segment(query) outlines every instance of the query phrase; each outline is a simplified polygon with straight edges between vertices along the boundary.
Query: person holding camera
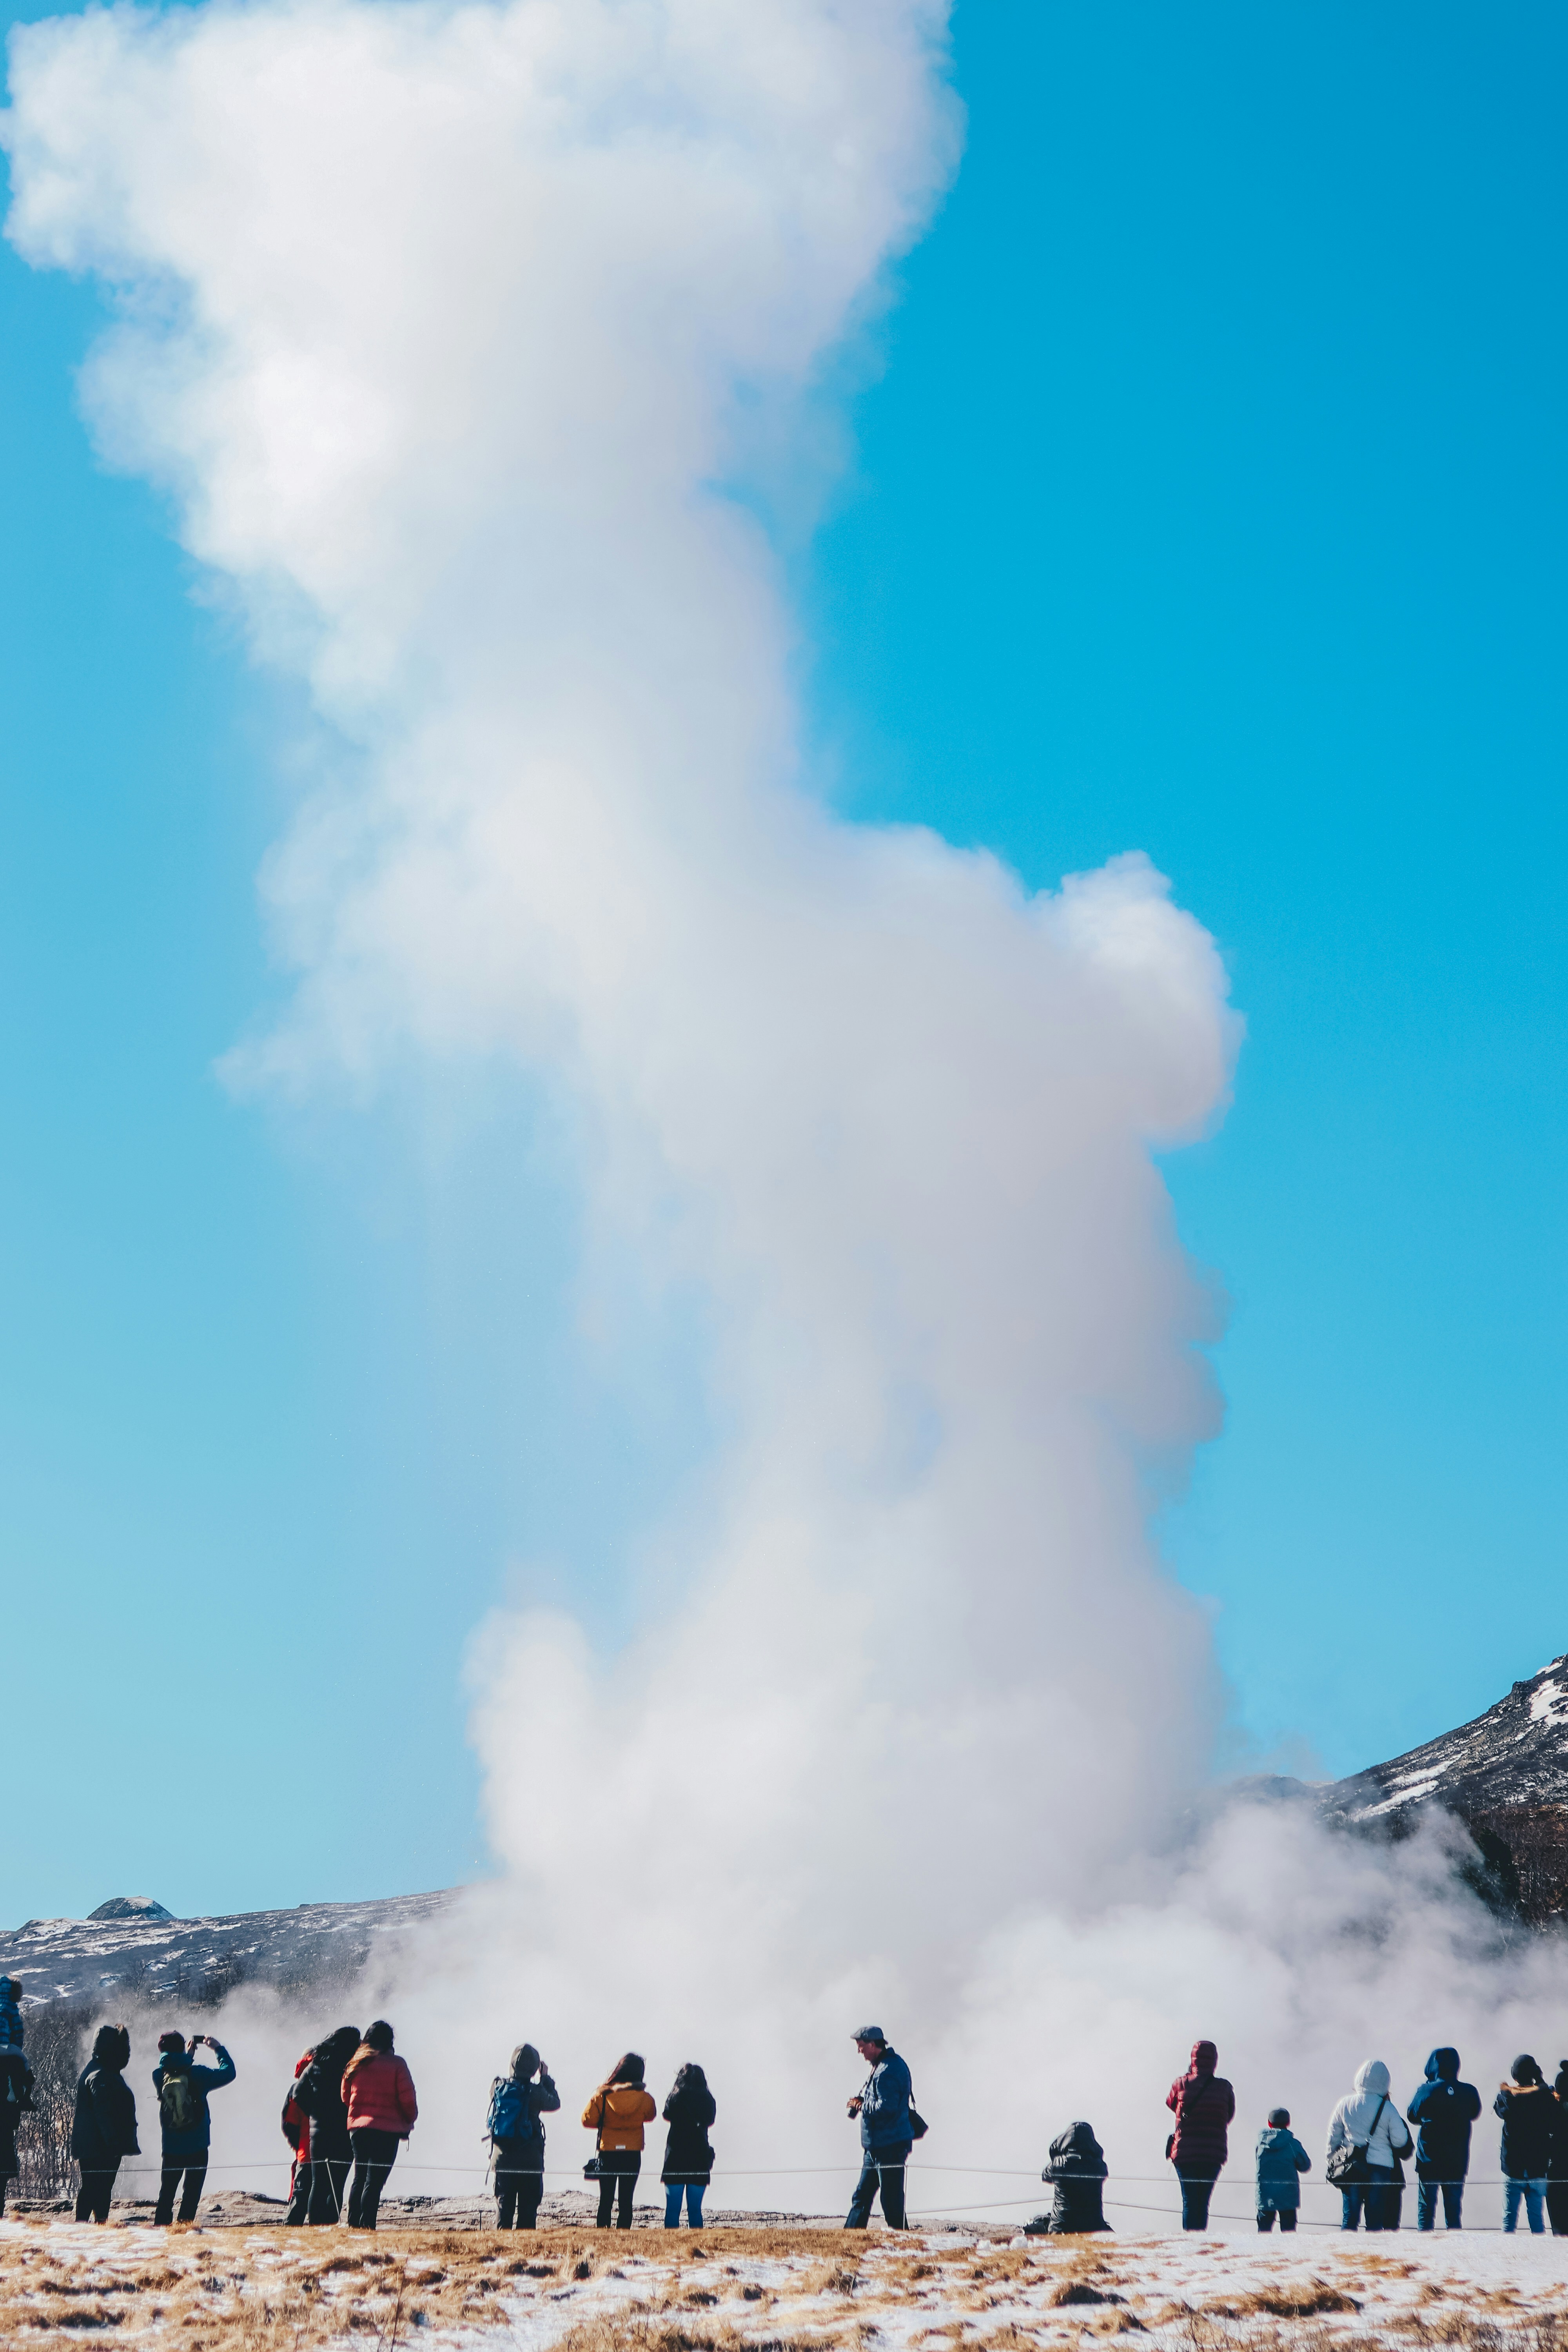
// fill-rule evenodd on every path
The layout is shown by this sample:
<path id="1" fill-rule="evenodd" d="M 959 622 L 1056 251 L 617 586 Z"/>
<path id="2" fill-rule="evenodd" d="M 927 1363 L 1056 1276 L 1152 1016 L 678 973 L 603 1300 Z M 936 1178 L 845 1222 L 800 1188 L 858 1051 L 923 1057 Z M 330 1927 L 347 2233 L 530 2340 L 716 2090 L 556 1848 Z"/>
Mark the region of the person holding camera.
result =
<path id="1" fill-rule="evenodd" d="M 873 2200 L 879 2189 L 886 2227 L 901 2231 L 905 2226 L 905 2169 L 915 2133 L 910 2118 L 912 2090 L 910 2069 L 877 2025 L 858 2030 L 853 2038 L 870 2072 L 861 2092 L 847 2101 L 847 2116 L 859 2118 L 863 2153 L 862 2168 L 844 2226 L 848 2230 L 868 2227 Z"/>
<path id="2" fill-rule="evenodd" d="M 195 2216 L 208 2165 L 210 2143 L 209 2095 L 235 2081 L 237 2068 L 225 2047 L 210 2035 L 195 2034 L 187 2042 L 180 2032 L 172 2030 L 159 2037 L 160 2062 L 152 2077 L 158 2096 L 163 2153 L 161 2184 L 153 2218 L 155 2226 L 171 2225 L 176 2191 L 180 2191 L 179 2221 L 188 2224 Z M 218 2062 L 216 2067 L 195 2066 L 193 2054 L 204 2044 L 213 2051 Z"/>

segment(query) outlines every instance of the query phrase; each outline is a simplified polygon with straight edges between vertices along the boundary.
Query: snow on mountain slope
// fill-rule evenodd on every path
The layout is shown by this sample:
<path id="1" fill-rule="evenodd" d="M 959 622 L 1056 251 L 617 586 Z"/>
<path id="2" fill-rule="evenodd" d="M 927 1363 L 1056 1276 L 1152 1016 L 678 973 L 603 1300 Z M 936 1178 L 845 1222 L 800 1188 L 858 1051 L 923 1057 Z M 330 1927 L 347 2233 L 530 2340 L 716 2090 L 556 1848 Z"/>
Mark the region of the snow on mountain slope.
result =
<path id="1" fill-rule="evenodd" d="M 1515 1682 L 1509 1694 L 1480 1717 L 1401 1756 L 1334 1784 L 1327 1793 L 1333 1811 L 1351 1820 L 1368 1821 L 1435 1798 L 1465 1815 L 1499 1810 L 1568 1805 L 1568 1655 L 1558 1657 L 1531 1679 Z"/>
<path id="2" fill-rule="evenodd" d="M 298 1908 L 194 1919 L 175 1919 L 144 1898 L 115 1898 L 85 1921 L 32 1919 L 16 1932 L 0 1932 L 0 1971 L 18 1979 L 26 2004 L 58 2000 L 92 2000 L 111 1990 L 148 2000 L 211 2000 L 246 1981 L 293 1990 L 353 1977 L 381 1945 L 429 1918 L 451 1900 L 451 1890 L 359 1903 L 299 1905 Z"/>

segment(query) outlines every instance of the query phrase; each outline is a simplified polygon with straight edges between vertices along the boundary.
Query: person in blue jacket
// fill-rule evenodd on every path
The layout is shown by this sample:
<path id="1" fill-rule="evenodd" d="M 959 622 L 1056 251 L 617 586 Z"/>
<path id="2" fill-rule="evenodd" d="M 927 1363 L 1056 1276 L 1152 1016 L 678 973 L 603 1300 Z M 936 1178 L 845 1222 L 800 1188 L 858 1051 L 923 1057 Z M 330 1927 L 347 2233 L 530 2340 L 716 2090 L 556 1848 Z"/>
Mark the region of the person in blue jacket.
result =
<path id="1" fill-rule="evenodd" d="M 1257 2223 L 1259 2232 L 1271 2233 L 1277 2215 L 1282 2234 L 1295 2231 L 1300 2202 L 1300 2175 L 1310 2169 L 1310 2157 L 1290 2130 L 1290 2112 L 1282 2106 L 1269 2111 L 1266 2128 L 1260 2134 L 1256 2146 Z"/>
<path id="2" fill-rule="evenodd" d="M 910 2117 L 912 2089 L 909 2068 L 877 2025 L 858 2029 L 853 2039 L 871 2072 L 860 2093 L 847 2100 L 847 2116 L 859 2118 L 863 2153 L 862 2168 L 844 2226 L 858 2230 L 868 2227 L 872 2201 L 879 2187 L 883 2215 L 889 2230 L 905 2228 L 905 2166 L 912 2147 L 913 2132 Z"/>
<path id="3" fill-rule="evenodd" d="M 153 2218 L 155 2225 L 168 2226 L 173 2221 L 175 2192 L 180 2190 L 179 2221 L 189 2222 L 195 2217 L 207 2168 L 210 2141 L 209 2094 L 234 2082 L 237 2071 L 228 2052 L 211 2035 L 195 2035 L 188 2043 L 179 2032 L 168 2032 L 159 2038 L 160 2062 L 152 2077 L 158 2098 L 163 2149 L 161 2184 Z M 216 2053 L 216 2067 L 195 2066 L 193 2054 L 204 2043 Z"/>
<path id="4" fill-rule="evenodd" d="M 1471 2124 L 1481 2115 L 1481 2098 L 1474 2085 L 1459 2081 L 1460 2054 L 1450 2046 L 1434 2049 L 1426 2063 L 1426 2079 L 1407 2108 L 1408 2121 L 1416 2126 L 1417 2228 L 1424 2232 L 1435 2230 L 1438 2191 L 1441 2188 L 1446 2227 L 1453 2231 L 1462 2228 L 1462 2202 L 1468 2161 Z"/>

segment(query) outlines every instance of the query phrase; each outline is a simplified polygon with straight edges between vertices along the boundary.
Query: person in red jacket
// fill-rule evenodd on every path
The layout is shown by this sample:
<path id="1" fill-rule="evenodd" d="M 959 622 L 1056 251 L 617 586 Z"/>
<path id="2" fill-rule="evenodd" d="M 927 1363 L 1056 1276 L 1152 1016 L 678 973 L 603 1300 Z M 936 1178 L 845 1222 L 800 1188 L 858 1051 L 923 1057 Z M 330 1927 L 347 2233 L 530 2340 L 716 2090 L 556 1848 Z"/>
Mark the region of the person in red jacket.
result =
<path id="1" fill-rule="evenodd" d="M 304 2225 L 309 2206 L 311 2188 L 310 2118 L 297 2104 L 291 2084 L 281 2113 L 281 2125 L 284 2136 L 295 2153 L 289 2185 L 289 2200 L 285 2220 L 289 2225 Z M 295 2084 L 311 2061 L 313 2052 L 308 2048 L 295 2066 L 293 2080 Z"/>
<path id="2" fill-rule="evenodd" d="M 381 2193 L 395 2160 L 399 2141 L 408 2137 L 418 2115 L 414 2083 L 405 2061 L 395 2054 L 393 2028 L 384 2021 L 375 2021 L 366 2030 L 364 2039 L 343 2071 L 342 2088 L 355 2165 L 348 2200 L 349 2227 L 375 2229 Z"/>
<path id="3" fill-rule="evenodd" d="M 1236 2114 L 1236 2101 L 1231 2083 L 1216 2074 L 1217 2051 L 1214 2042 L 1202 2039 L 1194 2044 L 1188 2072 L 1170 2086 L 1165 2105 L 1177 2117 L 1165 2149 L 1181 2182 L 1184 2230 L 1200 2231 L 1207 2228 L 1209 2202 L 1213 2186 L 1228 2156 L 1226 2127 Z"/>

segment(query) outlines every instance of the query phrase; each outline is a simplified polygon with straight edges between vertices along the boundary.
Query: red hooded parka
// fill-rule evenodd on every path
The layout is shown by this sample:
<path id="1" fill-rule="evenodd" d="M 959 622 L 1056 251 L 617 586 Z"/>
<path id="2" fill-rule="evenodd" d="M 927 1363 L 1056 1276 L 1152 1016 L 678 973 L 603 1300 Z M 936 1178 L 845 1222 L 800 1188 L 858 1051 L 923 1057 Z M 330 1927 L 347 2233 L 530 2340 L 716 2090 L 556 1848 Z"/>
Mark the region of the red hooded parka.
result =
<path id="1" fill-rule="evenodd" d="M 1216 2074 L 1217 2051 L 1214 2042 L 1202 2039 L 1194 2045 L 1188 2072 L 1171 2085 L 1165 2103 L 1177 2118 L 1168 2152 L 1178 2171 L 1189 2167 L 1194 2174 L 1217 2173 L 1228 2158 L 1226 2128 L 1237 2109 L 1232 2084 Z"/>

